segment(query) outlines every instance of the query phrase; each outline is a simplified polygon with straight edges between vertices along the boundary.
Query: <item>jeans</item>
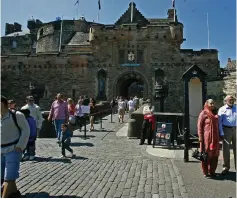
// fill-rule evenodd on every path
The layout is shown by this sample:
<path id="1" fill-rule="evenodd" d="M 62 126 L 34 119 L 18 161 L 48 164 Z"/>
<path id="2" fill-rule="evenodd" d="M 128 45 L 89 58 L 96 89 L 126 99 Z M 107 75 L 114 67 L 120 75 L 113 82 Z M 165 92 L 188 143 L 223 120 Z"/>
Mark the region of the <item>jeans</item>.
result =
<path id="1" fill-rule="evenodd" d="M 143 144 L 146 138 L 148 139 L 148 144 L 151 144 L 152 140 L 153 136 L 152 138 L 153 133 L 152 128 L 152 123 L 148 121 L 150 120 L 145 119 L 143 121 L 141 132 L 141 143 Z"/>
<path id="2" fill-rule="evenodd" d="M 80 117 L 81 116 L 76 116 L 76 123 L 79 127 L 80 131 L 82 128 L 84 124 L 85 126 L 85 120 L 84 116 Z"/>
<path id="3" fill-rule="evenodd" d="M 65 119 L 55 119 L 54 122 L 55 129 L 56 133 L 57 139 L 60 140 L 61 130 L 61 126 L 65 121 Z"/>
<path id="4" fill-rule="evenodd" d="M 28 143 L 25 150 L 24 151 L 24 156 L 35 156 L 35 147 L 36 149 L 35 145 L 35 141 L 31 141 L 33 142 L 28 142 Z"/>
<path id="5" fill-rule="evenodd" d="M 70 145 L 63 142 L 62 143 L 61 147 L 62 151 L 62 155 L 65 156 L 65 150 L 66 148 L 69 152 L 73 153 L 73 151 L 70 147 Z"/>
<path id="6" fill-rule="evenodd" d="M 20 163 L 22 155 L 22 153 L 20 152 L 16 152 L 15 150 L 5 154 L 1 154 L 1 181 L 6 180 L 4 181 L 9 180 L 9 181 L 11 180 L 15 181 L 19 176 Z"/>

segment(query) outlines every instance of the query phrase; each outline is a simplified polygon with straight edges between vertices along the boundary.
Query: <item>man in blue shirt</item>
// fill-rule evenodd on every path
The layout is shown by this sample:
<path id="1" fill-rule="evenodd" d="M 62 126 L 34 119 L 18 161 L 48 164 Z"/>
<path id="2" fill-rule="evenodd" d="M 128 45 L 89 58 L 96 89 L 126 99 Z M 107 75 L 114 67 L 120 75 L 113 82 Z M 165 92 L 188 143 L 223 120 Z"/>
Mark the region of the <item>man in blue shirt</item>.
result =
<path id="1" fill-rule="evenodd" d="M 230 144 L 232 141 L 233 150 L 234 154 L 235 168 L 236 170 L 236 107 L 234 104 L 234 97 L 232 96 L 226 96 L 225 101 L 226 104 L 220 108 L 218 112 L 219 120 L 219 129 L 220 135 L 223 139 L 223 169 L 222 174 L 226 174 L 229 172 L 230 166 Z"/>

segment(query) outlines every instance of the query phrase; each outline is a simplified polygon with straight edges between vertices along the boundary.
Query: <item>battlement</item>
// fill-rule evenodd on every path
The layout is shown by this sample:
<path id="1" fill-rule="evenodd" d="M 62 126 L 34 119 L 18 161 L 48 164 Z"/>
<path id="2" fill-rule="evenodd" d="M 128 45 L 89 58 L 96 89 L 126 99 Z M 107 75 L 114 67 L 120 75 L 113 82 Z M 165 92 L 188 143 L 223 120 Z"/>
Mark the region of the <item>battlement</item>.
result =
<path id="1" fill-rule="evenodd" d="M 187 49 L 180 49 L 180 52 L 183 57 L 188 57 L 192 58 L 191 57 L 195 59 L 210 60 L 214 60 L 214 61 L 218 60 L 218 50 L 216 49 L 202 49 L 198 51 L 199 50 Z"/>
<path id="2" fill-rule="evenodd" d="M 6 35 L 16 32 L 21 32 L 22 31 L 21 27 L 22 29 L 22 25 L 16 22 L 13 23 L 15 24 L 11 24 L 7 23 L 5 25 L 5 35 Z"/>

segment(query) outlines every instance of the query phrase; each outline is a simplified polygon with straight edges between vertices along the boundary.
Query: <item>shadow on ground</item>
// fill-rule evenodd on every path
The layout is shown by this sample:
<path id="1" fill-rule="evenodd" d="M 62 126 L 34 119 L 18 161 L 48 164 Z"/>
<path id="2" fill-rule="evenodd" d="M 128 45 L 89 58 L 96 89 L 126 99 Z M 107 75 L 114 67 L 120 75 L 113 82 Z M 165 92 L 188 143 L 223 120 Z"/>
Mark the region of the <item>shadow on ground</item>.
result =
<path id="1" fill-rule="evenodd" d="M 83 139 L 85 138 L 84 135 L 73 135 L 73 137 L 77 137 Z M 97 137 L 96 136 L 92 135 L 86 135 L 87 140 L 88 139 Z"/>
<path id="2" fill-rule="evenodd" d="M 92 147 L 95 145 L 91 143 L 86 142 L 88 143 L 79 142 L 81 143 L 77 142 L 73 142 L 72 144 L 71 142 L 71 146 L 76 146 L 80 147 L 83 146 Z"/>
<path id="3" fill-rule="evenodd" d="M 107 130 L 103 128 L 101 129 L 95 129 L 91 132 L 116 132 L 112 130 Z"/>
<path id="4" fill-rule="evenodd" d="M 229 173 L 225 175 L 217 174 L 218 175 L 214 178 L 212 179 L 215 180 L 224 181 L 225 180 L 232 181 L 236 182 L 236 172 L 234 172 L 230 171 Z"/>
<path id="5" fill-rule="evenodd" d="M 27 193 L 24 195 L 22 195 L 22 197 L 27 198 L 81 198 L 81 197 L 73 195 L 63 195 L 51 196 L 49 193 L 45 192 L 38 192 L 36 193 Z"/>
<path id="6" fill-rule="evenodd" d="M 58 162 L 67 163 L 71 163 L 71 159 L 69 158 L 60 158 L 46 157 L 48 158 L 44 157 L 34 157 L 36 158 L 32 161 L 30 162 Z M 84 157 L 78 156 L 77 156 L 72 159 L 83 160 L 89 159 Z"/>

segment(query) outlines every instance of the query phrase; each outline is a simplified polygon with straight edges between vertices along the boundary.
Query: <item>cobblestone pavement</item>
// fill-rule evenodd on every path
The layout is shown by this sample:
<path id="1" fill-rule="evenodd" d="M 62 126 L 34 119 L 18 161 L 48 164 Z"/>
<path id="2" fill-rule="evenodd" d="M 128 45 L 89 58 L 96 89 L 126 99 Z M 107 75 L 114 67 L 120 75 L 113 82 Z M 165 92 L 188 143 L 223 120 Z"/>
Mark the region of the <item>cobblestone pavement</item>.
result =
<path id="1" fill-rule="evenodd" d="M 72 141 L 72 147 L 77 157 L 74 159 L 61 159 L 60 149 L 56 143 L 56 139 L 37 139 L 37 158 L 33 161 L 22 162 L 21 166 L 20 177 L 17 182 L 17 186 L 25 197 L 71 197 L 98 198 L 135 197 L 141 198 L 176 197 L 188 197 L 181 175 L 178 169 L 171 160 L 163 158 L 159 158 L 151 156 L 145 152 L 146 145 L 140 146 L 138 144 L 139 140 L 128 139 L 124 137 L 117 137 L 116 132 L 124 125 L 118 123 L 117 116 L 113 116 L 114 123 L 110 123 L 110 116 L 103 119 L 103 125 L 104 129 L 99 129 L 100 125 L 96 123 L 95 128 L 100 130 L 93 132 L 87 132 L 87 139 L 83 139 L 83 132 L 75 131 Z"/>

